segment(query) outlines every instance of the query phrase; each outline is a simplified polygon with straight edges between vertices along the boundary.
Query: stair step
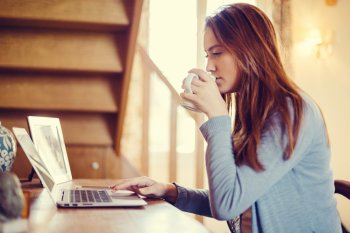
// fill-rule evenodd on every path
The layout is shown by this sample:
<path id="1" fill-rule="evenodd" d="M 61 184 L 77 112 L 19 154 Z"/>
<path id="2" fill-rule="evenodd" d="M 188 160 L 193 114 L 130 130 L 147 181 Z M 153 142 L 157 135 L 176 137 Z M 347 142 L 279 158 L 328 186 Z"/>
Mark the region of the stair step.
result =
<path id="1" fill-rule="evenodd" d="M 2 0 L 0 10 L 0 24 L 5 25 L 24 25 L 32 27 L 68 28 L 102 30 L 124 30 L 129 26 L 130 22 L 128 16 L 128 7 L 124 0 L 100 0 L 96 1 L 92 0 L 53 0 L 49 1 L 45 0 L 33 0 L 29 1 L 17 0 Z"/>
<path id="2" fill-rule="evenodd" d="M 115 143 L 113 139 L 115 133 L 113 129 L 115 129 L 115 115 L 110 114 L 88 113 L 84 114 L 72 112 L 46 111 L 32 111 L 34 110 L 26 111 L 13 111 L 6 109 L 0 109 L 0 116 L 1 122 L 7 129 L 12 129 L 12 127 L 25 127 L 29 133 L 26 121 L 26 117 L 30 115 L 56 117 L 60 118 L 64 139 L 66 145 L 80 145 L 103 146 L 111 146 Z"/>
<path id="3" fill-rule="evenodd" d="M 125 47 L 125 35 L 121 35 L 110 33 L 99 33 L 83 31 L 74 32 L 70 31 L 52 30 L 32 30 L 13 28 L 10 29 L 5 27 L 0 29 L 0 42 L 1 46 L 0 61 L 0 69 L 11 69 L 65 71 L 103 72 L 108 72 L 119 73 L 123 71 L 122 63 L 123 51 Z"/>
<path id="4" fill-rule="evenodd" d="M 50 74 L 10 73 L 0 73 L 0 81 L 1 79 L 0 91 L 2 98 L 0 98 L 0 104 L 1 108 L 18 109 L 54 110 L 65 111 L 101 112 L 110 113 L 117 113 L 118 109 L 117 105 L 118 93 L 120 93 L 120 84 L 121 78 L 116 75 L 104 75 L 92 74 L 78 75 Z"/>

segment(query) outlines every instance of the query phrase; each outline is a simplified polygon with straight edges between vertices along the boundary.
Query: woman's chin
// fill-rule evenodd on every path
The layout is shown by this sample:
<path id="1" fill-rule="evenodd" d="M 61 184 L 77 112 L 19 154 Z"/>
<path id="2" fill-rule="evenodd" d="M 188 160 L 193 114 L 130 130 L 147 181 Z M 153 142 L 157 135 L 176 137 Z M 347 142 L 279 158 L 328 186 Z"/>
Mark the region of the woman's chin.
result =
<path id="1" fill-rule="evenodd" d="M 222 94 L 234 93 L 238 91 L 237 90 L 230 88 L 219 87 L 219 92 Z"/>
<path id="2" fill-rule="evenodd" d="M 229 92 L 231 91 L 226 90 L 228 89 L 220 88 L 219 86 L 219 90 L 220 94 L 225 94 Z"/>

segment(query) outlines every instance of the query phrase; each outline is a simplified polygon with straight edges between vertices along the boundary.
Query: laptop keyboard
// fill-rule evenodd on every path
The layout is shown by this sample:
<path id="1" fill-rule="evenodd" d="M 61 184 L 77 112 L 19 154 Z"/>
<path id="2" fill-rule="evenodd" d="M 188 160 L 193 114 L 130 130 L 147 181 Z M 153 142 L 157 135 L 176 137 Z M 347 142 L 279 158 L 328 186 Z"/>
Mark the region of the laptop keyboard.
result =
<path id="1" fill-rule="evenodd" d="M 70 200 L 71 202 L 80 203 L 99 203 L 112 202 L 112 201 L 107 192 L 103 190 L 81 190 L 77 189 L 79 190 L 70 190 Z"/>

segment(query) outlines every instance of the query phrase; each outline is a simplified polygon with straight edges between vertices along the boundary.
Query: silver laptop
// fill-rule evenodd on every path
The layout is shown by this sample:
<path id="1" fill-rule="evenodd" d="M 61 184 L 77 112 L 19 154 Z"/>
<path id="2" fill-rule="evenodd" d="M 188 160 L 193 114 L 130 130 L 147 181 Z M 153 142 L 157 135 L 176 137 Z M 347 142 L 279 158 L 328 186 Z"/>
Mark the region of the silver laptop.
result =
<path id="1" fill-rule="evenodd" d="M 106 187 L 105 189 L 92 187 L 88 188 L 83 188 L 83 186 L 76 186 L 74 180 L 70 179 L 63 182 L 56 182 L 51 173 L 53 172 L 57 172 L 57 170 L 50 170 L 45 165 L 43 158 L 44 156 L 40 155 L 29 135 L 24 128 L 12 127 L 13 131 L 19 143 L 30 162 L 43 185 L 48 191 L 55 204 L 59 207 L 70 207 L 68 208 L 77 207 L 128 207 L 143 206 L 147 204 L 144 200 L 134 193 L 126 190 L 113 191 Z M 69 166 L 69 163 L 64 166 Z M 70 169 L 66 169 L 70 172 Z"/>

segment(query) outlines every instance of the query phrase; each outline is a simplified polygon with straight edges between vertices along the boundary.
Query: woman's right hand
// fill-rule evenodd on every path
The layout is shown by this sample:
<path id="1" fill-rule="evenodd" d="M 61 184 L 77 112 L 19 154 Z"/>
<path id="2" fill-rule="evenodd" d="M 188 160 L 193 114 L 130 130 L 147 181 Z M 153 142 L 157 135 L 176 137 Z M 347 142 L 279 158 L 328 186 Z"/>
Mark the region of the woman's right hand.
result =
<path id="1" fill-rule="evenodd" d="M 163 198 L 167 201 L 172 202 L 170 203 L 175 203 L 177 198 L 177 190 L 174 184 L 170 183 L 163 183 L 155 181 L 145 176 L 140 177 L 136 177 L 134 178 L 117 180 L 115 184 L 109 187 L 114 190 L 129 190 L 146 197 L 159 198 Z"/>
<path id="2" fill-rule="evenodd" d="M 196 107 L 200 111 L 206 114 L 210 118 L 223 115 L 228 115 L 227 107 L 225 102 L 221 95 L 220 91 L 217 84 L 216 85 L 215 77 L 210 75 L 203 70 L 199 69 L 191 69 L 188 73 L 193 73 L 198 75 L 200 79 L 193 79 L 191 83 L 191 89 L 194 94 L 184 92 L 179 95 L 185 100 L 192 102 Z M 182 88 L 184 88 L 184 84 L 183 82 Z"/>

